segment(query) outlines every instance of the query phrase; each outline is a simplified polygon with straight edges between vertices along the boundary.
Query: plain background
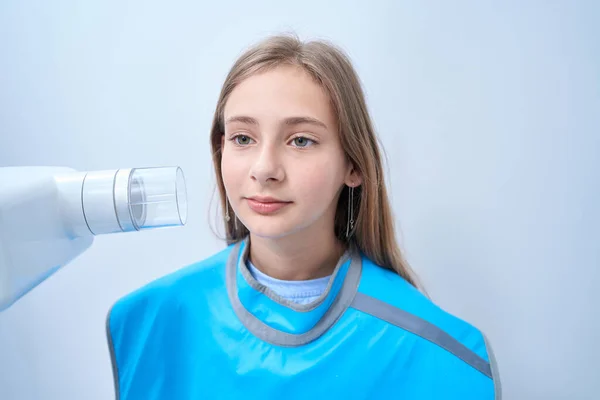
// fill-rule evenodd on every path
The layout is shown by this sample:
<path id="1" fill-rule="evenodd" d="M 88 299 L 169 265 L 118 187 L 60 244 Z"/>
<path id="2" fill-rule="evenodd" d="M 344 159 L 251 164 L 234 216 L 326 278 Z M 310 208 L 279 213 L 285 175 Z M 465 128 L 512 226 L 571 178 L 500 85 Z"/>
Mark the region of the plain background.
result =
<path id="1" fill-rule="evenodd" d="M 364 84 L 370 110 L 388 157 L 387 175 L 403 248 L 437 304 L 486 331 L 494 346 L 502 376 L 505 399 L 597 399 L 600 325 L 598 321 L 600 244 L 600 5 L 594 1 L 414 1 L 298 1 L 217 1 L 12 1 L 0 2 L 0 165 L 59 165 L 84 170 L 170 165 L 182 166 L 188 182 L 189 221 L 186 227 L 98 237 L 93 247 L 0 316 L 0 400 L 106 400 L 114 397 L 111 367 L 105 336 L 105 314 L 118 297 L 153 279 L 208 256 L 225 245 L 213 233 L 217 210 L 209 146 L 209 127 L 220 87 L 234 59 L 248 46 L 269 34 L 295 30 L 303 39 L 326 38 L 342 46 L 352 58 Z"/>

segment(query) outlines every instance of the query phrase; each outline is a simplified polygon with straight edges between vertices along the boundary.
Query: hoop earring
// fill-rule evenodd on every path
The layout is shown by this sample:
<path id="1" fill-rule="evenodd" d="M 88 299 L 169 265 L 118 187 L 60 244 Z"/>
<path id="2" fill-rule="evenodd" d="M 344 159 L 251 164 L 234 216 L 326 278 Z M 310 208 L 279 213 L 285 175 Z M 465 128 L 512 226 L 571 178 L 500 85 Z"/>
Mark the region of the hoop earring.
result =
<path id="1" fill-rule="evenodd" d="M 354 187 L 349 187 L 348 213 L 346 236 L 348 238 L 349 238 L 353 232 L 354 224 L 353 203 L 354 191 Z"/>

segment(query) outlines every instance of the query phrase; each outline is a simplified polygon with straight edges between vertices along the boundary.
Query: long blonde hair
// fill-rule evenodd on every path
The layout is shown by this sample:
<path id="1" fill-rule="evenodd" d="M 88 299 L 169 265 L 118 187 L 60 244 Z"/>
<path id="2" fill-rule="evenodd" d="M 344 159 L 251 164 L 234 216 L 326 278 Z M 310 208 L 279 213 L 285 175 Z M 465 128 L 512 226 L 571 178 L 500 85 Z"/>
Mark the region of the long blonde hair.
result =
<path id="1" fill-rule="evenodd" d="M 381 154 L 359 79 L 347 55 L 335 45 L 322 40 L 303 42 L 293 35 L 276 35 L 268 38 L 249 49 L 238 58 L 227 76 L 218 99 L 211 130 L 211 143 L 214 168 L 222 207 L 233 217 L 225 223 L 226 239 L 229 244 L 242 240 L 250 233 L 242 224 L 236 221 L 226 199 L 226 194 L 221 172 L 221 139 L 224 134 L 224 108 L 230 94 L 239 83 L 250 76 L 283 65 L 296 65 L 308 72 L 328 93 L 338 121 L 339 137 L 347 158 L 362 178 L 362 185 L 355 189 L 353 198 L 355 227 L 351 239 L 366 256 L 379 266 L 393 270 L 417 288 L 417 278 L 403 256 L 396 241 L 393 218 L 384 179 Z M 335 232 L 339 239 L 346 240 L 346 228 L 349 209 L 349 189 L 346 185 L 340 196 L 335 218 Z"/>

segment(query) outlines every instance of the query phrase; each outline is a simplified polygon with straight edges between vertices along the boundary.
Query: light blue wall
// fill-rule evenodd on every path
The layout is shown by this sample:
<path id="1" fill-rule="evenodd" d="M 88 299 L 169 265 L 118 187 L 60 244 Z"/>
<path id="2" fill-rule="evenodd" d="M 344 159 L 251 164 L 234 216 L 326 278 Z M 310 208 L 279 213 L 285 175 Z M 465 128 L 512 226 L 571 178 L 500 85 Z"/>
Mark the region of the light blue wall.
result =
<path id="1" fill-rule="evenodd" d="M 185 228 L 97 238 L 93 248 L 0 316 L 0 400 L 113 399 L 112 376 L 104 332 L 105 313 L 116 298 L 146 282 L 221 249 L 208 224 L 213 182 L 207 136 L 219 88 L 233 60 L 248 45 L 267 34 L 293 29 L 304 38 L 322 37 L 334 40 L 350 53 L 366 87 L 369 105 L 389 158 L 389 181 L 405 250 L 436 302 L 484 330 L 493 342 L 501 370 L 506 399 L 597 399 L 600 286 L 600 3 L 593 1 L 427 2 L 305 1 L 284 5 L 279 1 L 160 2 L 136 1 L 11 1 L 0 2 L 0 165 L 63 165 L 83 170 L 180 164 L 188 180 L 190 219 Z"/>

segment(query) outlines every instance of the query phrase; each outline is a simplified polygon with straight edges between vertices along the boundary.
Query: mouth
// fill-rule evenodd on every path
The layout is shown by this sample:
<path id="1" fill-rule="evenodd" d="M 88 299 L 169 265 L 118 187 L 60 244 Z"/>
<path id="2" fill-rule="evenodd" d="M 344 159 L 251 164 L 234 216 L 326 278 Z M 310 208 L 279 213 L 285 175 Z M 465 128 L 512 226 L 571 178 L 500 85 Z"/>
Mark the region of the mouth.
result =
<path id="1" fill-rule="evenodd" d="M 257 213 L 262 215 L 266 215 L 273 214 L 293 203 L 290 201 L 286 201 L 271 197 L 255 196 L 244 198 L 247 202 L 250 209 Z"/>

